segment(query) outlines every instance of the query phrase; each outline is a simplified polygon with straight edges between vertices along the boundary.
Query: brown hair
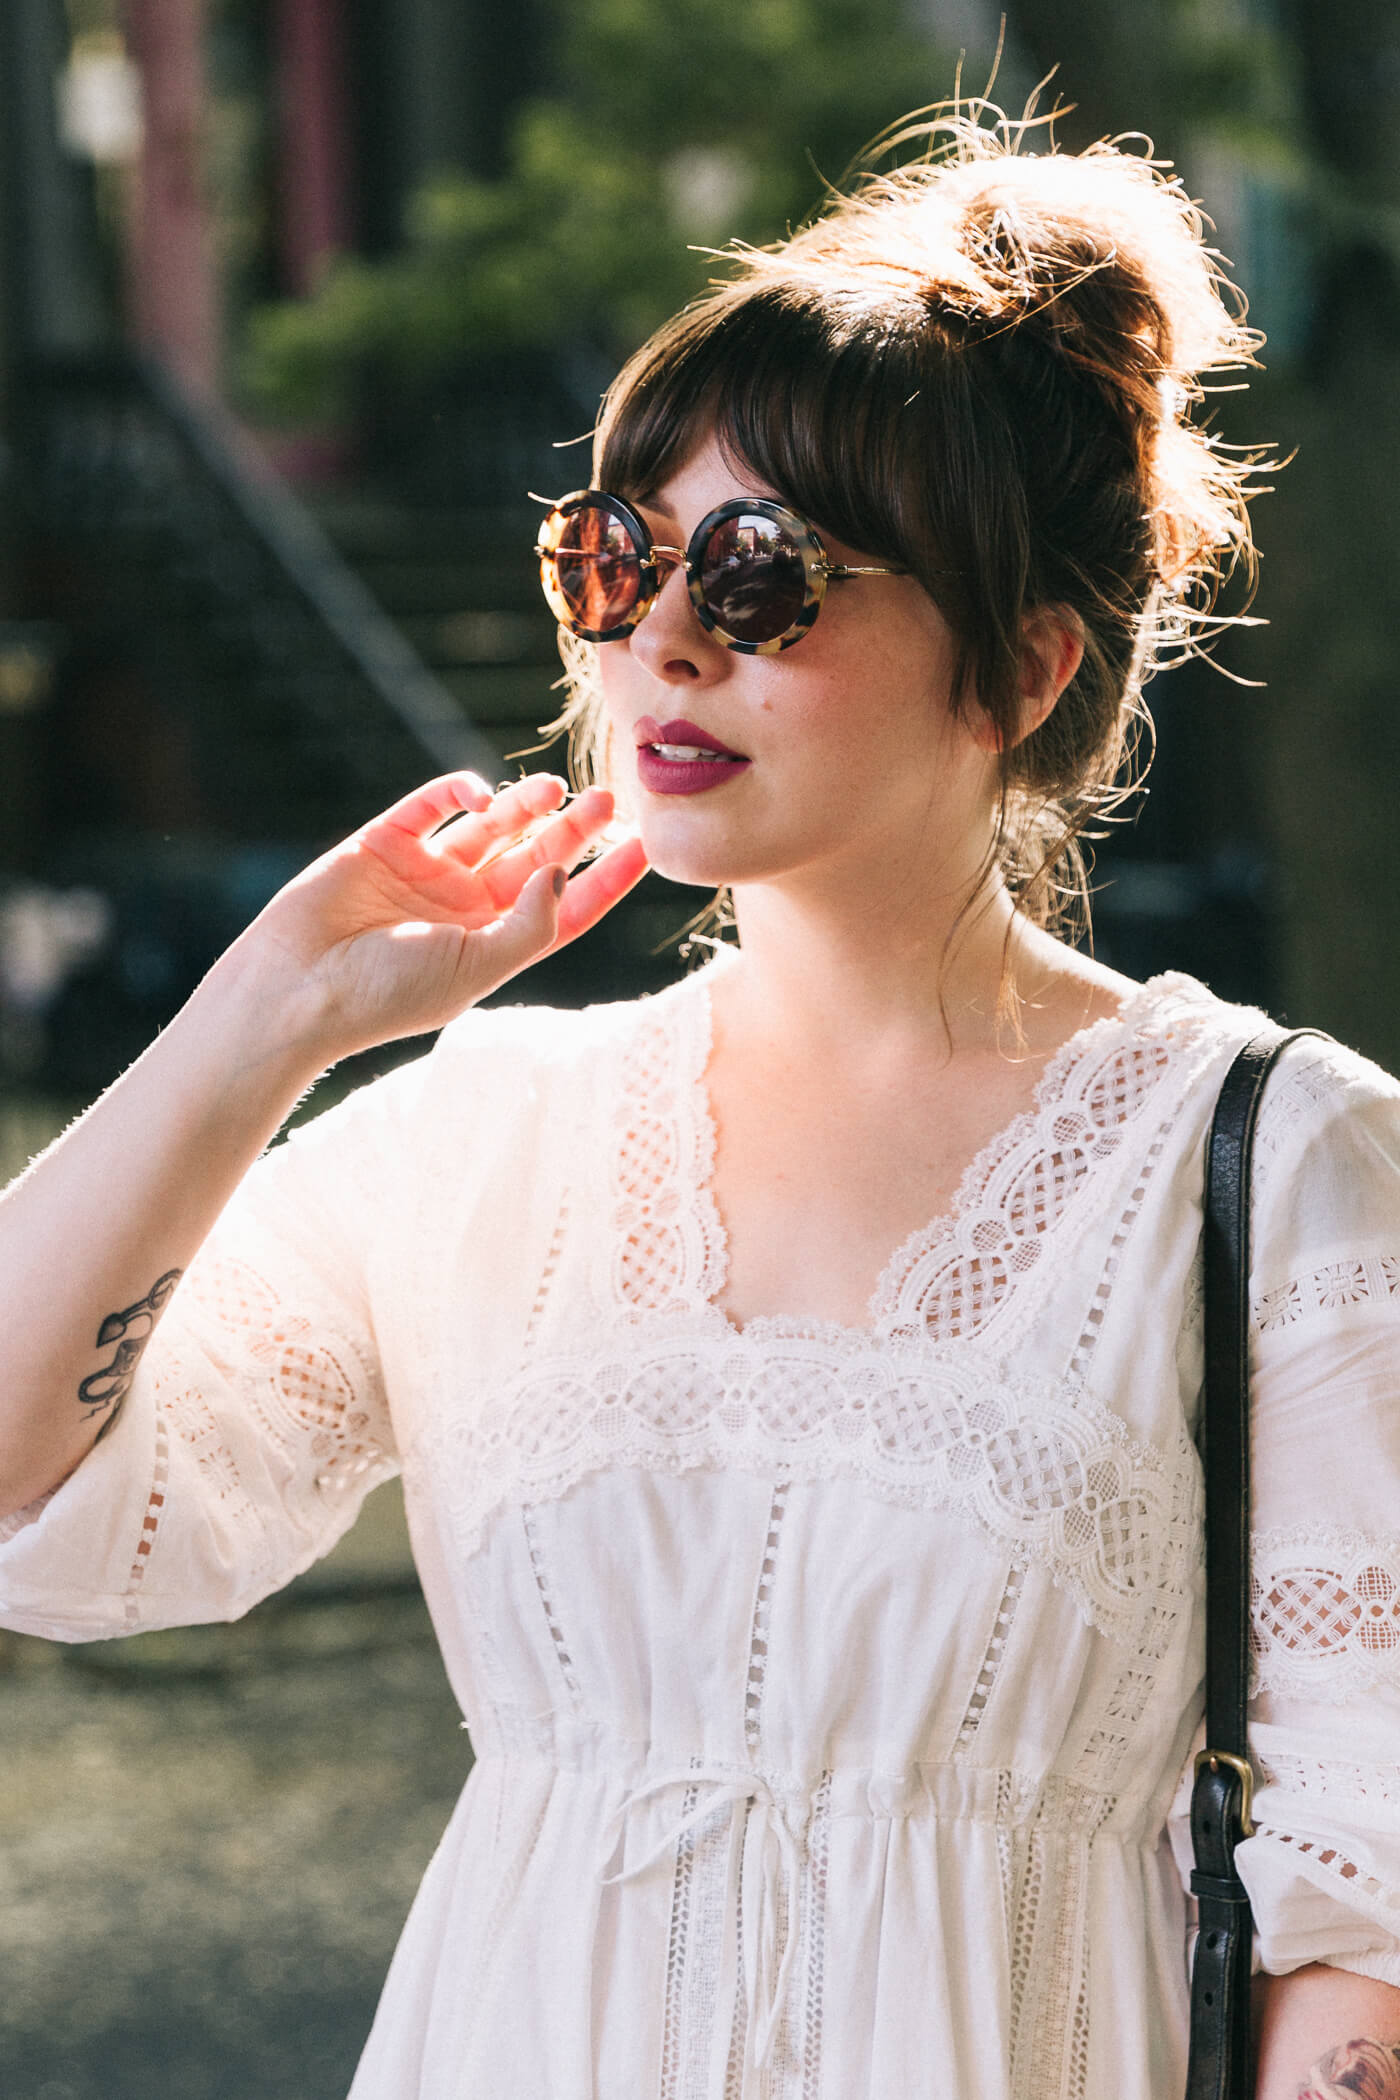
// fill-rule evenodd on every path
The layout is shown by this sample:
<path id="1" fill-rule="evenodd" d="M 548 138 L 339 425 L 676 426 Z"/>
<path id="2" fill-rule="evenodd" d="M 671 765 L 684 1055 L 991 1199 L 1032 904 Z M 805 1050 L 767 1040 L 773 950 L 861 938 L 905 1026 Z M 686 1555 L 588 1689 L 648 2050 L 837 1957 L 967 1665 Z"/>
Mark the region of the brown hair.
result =
<path id="1" fill-rule="evenodd" d="M 724 250 L 728 271 L 633 356 L 607 394 L 595 439 L 595 483 L 637 498 L 653 493 L 707 431 L 791 505 L 853 547 L 915 574 L 961 644 L 955 706 L 973 695 L 1001 735 L 1002 796 L 995 857 L 1024 911 L 1047 925 L 1088 904 L 1079 839 L 1087 822 L 1122 800 L 1145 678 L 1231 623 L 1212 611 L 1220 575 L 1252 550 L 1246 508 L 1257 460 L 1228 450 L 1191 418 L 1206 374 L 1250 364 L 1261 338 L 1243 326 L 1243 302 L 1220 275 L 1194 205 L 1160 163 L 1106 141 L 1081 154 L 1026 151 L 1027 127 L 965 108 L 921 126 L 927 149 L 918 163 L 867 176 L 795 235 L 768 248 Z M 1042 726 L 1019 735 L 1023 618 L 1038 607 L 1053 607 L 1083 635 L 1084 661 Z M 592 646 L 561 638 L 575 696 L 561 718 L 585 774 L 598 762 Z M 909 125 L 883 143 L 908 145 Z"/>

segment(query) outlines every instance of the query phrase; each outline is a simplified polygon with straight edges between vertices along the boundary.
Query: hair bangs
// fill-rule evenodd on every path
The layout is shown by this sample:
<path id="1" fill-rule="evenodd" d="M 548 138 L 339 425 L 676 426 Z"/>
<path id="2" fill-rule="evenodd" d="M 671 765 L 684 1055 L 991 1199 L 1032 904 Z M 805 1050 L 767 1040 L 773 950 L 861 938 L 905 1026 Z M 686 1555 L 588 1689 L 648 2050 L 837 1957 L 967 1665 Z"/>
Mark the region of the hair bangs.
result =
<path id="1" fill-rule="evenodd" d="M 620 376 L 601 419 L 596 457 L 596 482 L 638 501 L 653 498 L 701 442 L 713 434 L 737 471 L 748 470 L 782 501 L 849 546 L 925 576 L 928 566 L 926 491 L 939 470 L 927 447 L 939 420 L 926 414 L 927 366 L 900 331 L 898 314 L 868 311 L 854 317 L 795 287 L 769 286 L 680 315 L 664 344 L 653 345 Z"/>

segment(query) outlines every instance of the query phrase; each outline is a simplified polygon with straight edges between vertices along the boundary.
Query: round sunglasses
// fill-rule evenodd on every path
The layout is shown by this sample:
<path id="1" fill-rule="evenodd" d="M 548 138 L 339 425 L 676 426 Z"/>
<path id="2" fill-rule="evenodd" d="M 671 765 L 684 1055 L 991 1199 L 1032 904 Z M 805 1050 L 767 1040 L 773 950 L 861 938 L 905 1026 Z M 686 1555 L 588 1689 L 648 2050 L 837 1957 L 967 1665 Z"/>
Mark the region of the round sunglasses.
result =
<path id="1" fill-rule="evenodd" d="M 626 638 L 639 626 L 661 589 L 666 565 L 683 566 L 696 618 L 726 647 L 747 654 L 773 654 L 794 645 L 815 624 L 829 581 L 869 575 L 902 575 L 906 570 L 831 563 L 814 528 L 782 504 L 763 498 L 740 498 L 723 503 L 700 520 L 685 549 L 655 544 L 640 514 L 621 497 L 592 488 L 563 497 L 544 521 L 536 545 L 545 597 L 559 623 L 579 638 L 598 643 Z"/>

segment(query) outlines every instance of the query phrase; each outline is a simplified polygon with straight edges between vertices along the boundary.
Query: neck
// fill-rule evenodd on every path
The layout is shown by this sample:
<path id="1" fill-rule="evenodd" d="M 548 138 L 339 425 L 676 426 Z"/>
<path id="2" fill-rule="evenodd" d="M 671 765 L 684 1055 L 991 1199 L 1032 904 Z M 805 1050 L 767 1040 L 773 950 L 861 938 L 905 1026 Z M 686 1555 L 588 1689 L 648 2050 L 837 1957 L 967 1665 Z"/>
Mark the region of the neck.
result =
<path id="1" fill-rule="evenodd" d="M 939 895 L 815 904 L 779 886 L 751 885 L 734 892 L 741 954 L 732 981 L 731 1010 L 770 1042 L 818 1048 L 822 1057 L 869 1057 L 906 1046 L 943 1056 L 1015 1042 L 1015 1028 L 1007 1022 L 1004 991 L 1021 992 L 1036 946 L 1046 938 L 1020 920 L 1000 875 Z"/>

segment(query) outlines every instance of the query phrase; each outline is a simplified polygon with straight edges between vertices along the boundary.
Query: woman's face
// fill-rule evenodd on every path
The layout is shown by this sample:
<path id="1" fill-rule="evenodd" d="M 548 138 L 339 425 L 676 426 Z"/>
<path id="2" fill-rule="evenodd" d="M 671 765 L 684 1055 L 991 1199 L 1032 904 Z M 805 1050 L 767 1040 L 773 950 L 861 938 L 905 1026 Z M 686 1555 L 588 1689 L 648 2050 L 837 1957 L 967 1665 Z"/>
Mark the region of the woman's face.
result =
<path id="1" fill-rule="evenodd" d="M 910 577 L 878 576 L 831 582 L 815 626 L 797 644 L 774 656 L 750 656 L 728 649 L 697 621 L 680 568 L 672 566 L 647 616 L 630 637 L 601 646 L 598 653 L 610 735 L 610 772 L 624 806 L 633 809 L 652 865 L 674 880 L 708 887 L 759 883 L 935 886 L 943 892 L 975 874 L 987 851 L 997 790 L 996 757 L 949 706 L 957 648 L 950 630 L 922 588 Z M 737 475 L 710 437 L 639 508 L 656 543 L 683 547 L 703 515 L 731 498 L 775 494 L 743 471 Z M 830 561 L 875 565 L 880 559 L 833 539 L 815 518 Z M 689 761 L 666 754 L 708 741 L 734 756 L 734 762 Z"/>

